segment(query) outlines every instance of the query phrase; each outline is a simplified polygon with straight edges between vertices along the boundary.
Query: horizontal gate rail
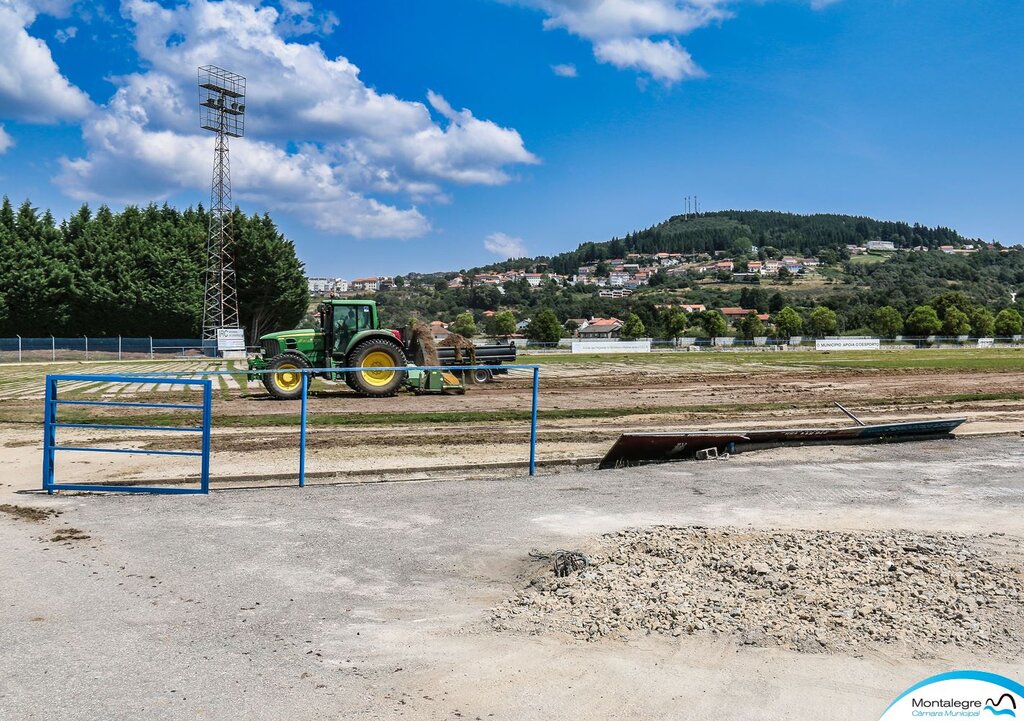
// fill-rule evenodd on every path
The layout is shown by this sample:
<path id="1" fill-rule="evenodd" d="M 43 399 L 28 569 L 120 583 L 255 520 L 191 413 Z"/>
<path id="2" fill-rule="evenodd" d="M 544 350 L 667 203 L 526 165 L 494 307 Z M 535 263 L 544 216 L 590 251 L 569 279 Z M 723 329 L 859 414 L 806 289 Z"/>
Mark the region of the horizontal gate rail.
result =
<path id="1" fill-rule="evenodd" d="M 539 390 L 539 376 L 540 366 L 535 364 L 503 364 L 499 365 L 475 364 L 477 365 L 421 366 L 338 367 L 328 368 L 298 368 L 283 370 L 251 370 L 188 371 L 148 374 L 153 377 L 214 376 L 259 375 L 297 373 L 302 375 L 298 484 L 301 487 L 305 485 L 305 469 L 307 426 L 308 388 L 312 376 L 330 373 L 337 374 L 370 370 L 405 372 L 412 370 L 425 371 L 471 371 L 481 369 L 525 370 L 532 372 L 532 394 L 530 440 L 529 469 L 529 476 L 536 476 L 536 451 Z"/>
<path id="2" fill-rule="evenodd" d="M 177 378 L 164 376 L 102 375 L 69 374 L 65 375 L 46 375 L 44 429 L 43 489 L 51 494 L 60 490 L 178 494 L 204 494 L 209 492 L 209 472 L 212 381 L 208 379 Z M 56 451 L 152 455 L 201 458 L 200 487 L 170 487 L 120 486 L 97 483 L 56 483 Z M 59 398 L 59 385 L 61 381 L 142 384 L 159 384 L 198 387 L 203 393 L 203 404 L 157 403 L 134 403 L 115 401 L 82 401 Z M 57 444 L 57 429 L 69 429 L 125 430 L 194 433 L 201 433 L 201 448 L 195 451 L 152 450 L 65 445 Z M 61 422 L 58 418 L 58 409 L 60 405 L 73 406 L 102 406 L 202 410 L 202 426 L 145 426 L 95 423 Z"/>
<path id="3" fill-rule="evenodd" d="M 201 410 L 205 407 L 200 404 L 174 404 L 108 401 L 65 400 L 57 400 L 56 405 L 106 406 L 131 407 L 156 408 L 192 409 Z M 160 383 L 167 383 L 163 378 L 155 379 Z"/>

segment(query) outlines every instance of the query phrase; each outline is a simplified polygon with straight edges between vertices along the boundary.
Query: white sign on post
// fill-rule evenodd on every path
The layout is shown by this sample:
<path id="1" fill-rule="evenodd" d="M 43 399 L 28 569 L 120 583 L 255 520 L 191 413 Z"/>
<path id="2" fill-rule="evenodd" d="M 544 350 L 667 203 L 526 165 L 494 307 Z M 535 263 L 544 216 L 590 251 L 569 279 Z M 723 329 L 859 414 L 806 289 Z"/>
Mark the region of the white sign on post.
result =
<path id="1" fill-rule="evenodd" d="M 992 348 L 994 345 L 994 338 L 979 338 L 977 341 L 977 348 Z"/>
<path id="2" fill-rule="evenodd" d="M 815 346 L 816 350 L 880 350 L 880 343 L 879 339 L 854 338 L 834 338 L 832 339 L 819 339 L 815 341 Z"/>
<path id="3" fill-rule="evenodd" d="M 217 338 L 217 348 L 218 352 L 229 351 L 245 351 L 246 347 L 245 342 L 245 333 L 243 328 L 218 328 L 216 332 Z"/>

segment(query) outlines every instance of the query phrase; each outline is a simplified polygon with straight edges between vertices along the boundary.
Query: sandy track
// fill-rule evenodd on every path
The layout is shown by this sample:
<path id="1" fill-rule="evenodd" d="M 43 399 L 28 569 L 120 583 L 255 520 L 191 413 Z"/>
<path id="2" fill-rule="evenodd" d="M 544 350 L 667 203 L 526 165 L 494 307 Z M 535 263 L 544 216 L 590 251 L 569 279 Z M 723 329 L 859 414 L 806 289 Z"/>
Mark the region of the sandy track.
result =
<path id="1" fill-rule="evenodd" d="M 971 445 L 946 441 L 900 446 L 773 451 L 715 463 L 480 481 L 220 492 L 204 498 L 99 496 L 17 497 L 16 502 L 64 511 L 61 517 L 36 524 L 0 516 L 0 607 L 0 717 L 23 719 L 334 719 L 681 719 L 876 719 L 891 699 L 914 682 L 952 668 L 981 668 L 1020 679 L 1024 664 L 983 650 L 941 644 L 913 653 L 897 644 L 878 644 L 860 652 L 823 654 L 741 646 L 734 638 L 636 636 L 593 643 L 492 631 L 487 613 L 539 569 L 527 556 L 529 549 L 584 548 L 601 533 L 660 524 L 858 531 L 900 528 L 973 534 L 1005 533 L 1006 547 L 1019 555 L 1022 511 L 1021 441 L 1002 438 Z M 79 528 L 87 540 L 52 541 L 66 527 Z"/>

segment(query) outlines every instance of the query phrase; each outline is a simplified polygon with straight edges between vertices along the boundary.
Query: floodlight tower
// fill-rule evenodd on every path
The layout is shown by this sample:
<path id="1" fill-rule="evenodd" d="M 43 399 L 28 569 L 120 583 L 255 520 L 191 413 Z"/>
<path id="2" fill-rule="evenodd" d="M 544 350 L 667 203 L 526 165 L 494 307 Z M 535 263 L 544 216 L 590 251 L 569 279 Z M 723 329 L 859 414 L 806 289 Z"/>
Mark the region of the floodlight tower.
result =
<path id="1" fill-rule="evenodd" d="M 198 67 L 198 80 L 201 127 L 216 134 L 207 247 L 203 326 L 203 341 L 217 340 L 219 328 L 239 328 L 238 301 L 234 265 L 231 187 L 228 137 L 241 138 L 244 132 L 246 78 L 240 75 L 212 65 Z"/>

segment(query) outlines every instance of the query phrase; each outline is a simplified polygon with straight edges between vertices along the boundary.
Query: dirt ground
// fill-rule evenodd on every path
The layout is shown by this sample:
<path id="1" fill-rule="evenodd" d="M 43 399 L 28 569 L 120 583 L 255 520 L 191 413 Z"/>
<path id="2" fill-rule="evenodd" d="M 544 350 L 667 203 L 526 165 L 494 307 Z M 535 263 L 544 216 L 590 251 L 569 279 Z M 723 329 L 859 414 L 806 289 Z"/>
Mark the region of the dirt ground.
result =
<path id="1" fill-rule="evenodd" d="M 542 366 L 537 455 L 540 464 L 595 463 L 622 431 L 806 425 L 849 425 L 847 418 L 831 404 L 841 402 L 868 422 L 964 415 L 968 420 L 958 434 L 1019 433 L 1024 426 L 1024 352 L 1019 370 L 856 369 L 798 365 L 783 368 L 758 364 L 739 365 L 718 357 L 696 365 L 674 366 L 652 361 L 560 363 Z M 465 395 L 417 396 L 407 393 L 385 399 L 359 398 L 342 384 L 316 381 L 310 400 L 307 471 L 312 482 L 357 473 L 359 481 L 430 476 L 440 468 L 464 478 L 499 472 L 497 466 L 524 466 L 529 457 L 530 376 L 512 373 L 490 384 L 471 387 Z M 298 403 L 272 400 L 257 383 L 247 385 L 230 376 L 218 378 L 215 388 L 212 477 L 239 482 L 286 482 L 297 474 Z M 58 459 L 59 480 L 180 480 L 198 477 L 198 463 L 160 457 L 61 453 Z M 40 478 L 40 400 L 21 391 L 0 399 L 1 462 L 19 476 Z M 185 450 L 196 447 L 197 439 L 178 433 L 60 430 L 62 442 L 128 448 Z M 195 401 L 195 395 L 168 388 L 92 385 L 71 388 L 68 398 L 154 402 Z M 124 407 L 91 407 L 86 422 L 125 413 Z M 38 387 L 45 365 L 15 384 L 17 390 Z M 144 425 L 169 421 L 147 421 L 145 410 L 130 409 Z M 177 360 L 174 371 L 192 367 Z M 146 363 L 146 373 L 163 367 Z"/>
<path id="2" fill-rule="evenodd" d="M 1022 569 L 1024 528 L 1024 365 L 996 370 L 876 369 L 738 364 L 719 356 L 680 368 L 652 361 L 559 363 L 542 367 L 536 479 L 524 476 L 529 447 L 530 378 L 509 376 L 458 396 L 358 399 L 341 384 L 316 383 L 311 398 L 307 469 L 312 488 L 296 489 L 299 404 L 278 402 L 236 376 L 214 384 L 213 494 L 201 497 L 37 493 L 41 478 L 41 378 L 50 368 L 0 367 L 0 711 L 0 719 L 501 719 L 689 718 L 756 719 L 874 719 L 902 689 L 930 674 L 957 668 L 979 668 L 1020 678 L 1024 665 L 983 644 L 939 644 L 911 649 L 883 643 L 825 654 L 746 646 L 730 635 L 634 635 L 591 641 L 493 628 L 489 613 L 543 571 L 529 551 L 592 547 L 603 533 L 660 524 L 817 531 L 959 533 L 1004 554 L 999 567 Z M 966 416 L 955 440 L 895 445 L 782 449 L 735 456 L 728 460 L 597 472 L 593 465 L 622 431 L 798 425 L 849 425 L 832 401 L 842 402 L 866 421 Z M 60 451 L 56 475 L 61 481 L 195 482 L 199 459 Z M 60 443 L 126 449 L 184 449 L 198 440 L 180 433 L 61 428 Z M 81 384 L 68 388 L 67 399 L 169 402 L 196 397 L 153 382 L 144 386 Z M 74 420 L 142 424 L 195 423 L 144 407 L 66 407 Z"/>
<path id="3" fill-rule="evenodd" d="M 708 462 L 595 472 L 569 470 L 528 478 L 218 491 L 206 497 L 24 494 L 36 483 L 6 475 L 0 503 L 57 511 L 40 520 L 0 512 L 0 719 L 296 719 L 516 719 L 681 718 L 874 720 L 898 693 L 926 676 L 956 668 L 978 668 L 1020 679 L 1024 664 L 980 645 L 939 644 L 913 651 L 885 643 L 827 653 L 747 646 L 731 635 L 644 635 L 583 641 L 553 635 L 498 631 L 489 624 L 490 610 L 520 590 L 545 564 L 529 558 L 531 549 L 588 548 L 602 533 L 657 525 L 884 532 L 888 529 L 965 534 L 999 541 L 1001 567 L 1021 566 L 1024 440 L 1004 437 L 885 446 L 775 450 Z"/>

